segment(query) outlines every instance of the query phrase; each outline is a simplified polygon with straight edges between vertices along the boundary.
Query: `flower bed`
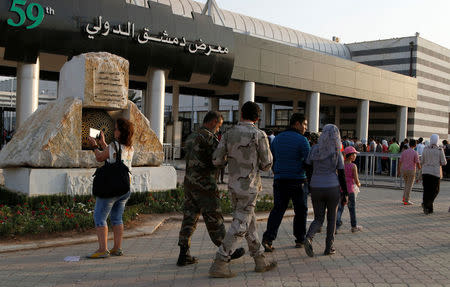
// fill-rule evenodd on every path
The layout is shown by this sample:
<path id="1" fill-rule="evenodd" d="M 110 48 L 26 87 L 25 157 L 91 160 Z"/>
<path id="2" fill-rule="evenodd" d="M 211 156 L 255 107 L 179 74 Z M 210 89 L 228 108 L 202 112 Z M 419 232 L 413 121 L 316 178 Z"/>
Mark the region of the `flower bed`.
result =
<path id="1" fill-rule="evenodd" d="M 8 237 L 16 235 L 60 232 L 71 230 L 83 231 L 94 227 L 93 214 L 95 203 L 95 198 L 91 196 L 73 196 L 60 195 L 29 197 L 0 188 L 0 237 Z M 173 212 L 182 212 L 183 208 L 184 196 L 183 187 L 176 188 L 178 189 L 162 192 L 154 192 L 132 193 L 126 207 L 123 217 L 125 224 L 134 219 L 140 214 L 164 213 Z M 256 207 L 256 211 L 269 211 L 273 206 L 273 200 L 271 196 L 265 195 L 258 200 Z M 232 211 L 232 204 L 227 192 L 220 191 L 221 206 L 224 214 L 230 214 Z"/>

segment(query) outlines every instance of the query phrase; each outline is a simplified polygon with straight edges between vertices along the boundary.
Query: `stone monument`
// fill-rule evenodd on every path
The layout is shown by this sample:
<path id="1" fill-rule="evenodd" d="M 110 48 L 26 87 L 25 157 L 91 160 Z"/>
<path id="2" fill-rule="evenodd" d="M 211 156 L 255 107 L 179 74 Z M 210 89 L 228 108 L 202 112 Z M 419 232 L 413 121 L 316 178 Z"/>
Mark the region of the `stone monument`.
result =
<path id="1" fill-rule="evenodd" d="M 0 153 L 0 166 L 3 170 L 5 185 L 8 189 L 25 193 L 29 195 L 54 194 L 60 193 L 74 195 L 91 193 L 92 177 L 96 167 L 103 164 L 96 161 L 94 153 L 88 149 L 87 139 L 90 128 L 104 131 L 108 145 L 113 138 L 114 120 L 121 117 L 128 119 L 134 124 L 133 146 L 135 151 L 132 164 L 132 191 L 136 192 L 172 189 L 176 187 L 176 170 L 170 166 L 161 166 L 164 156 L 162 145 L 150 127 L 149 120 L 142 114 L 134 103 L 128 100 L 129 63 L 126 59 L 107 53 L 102 52 L 83 54 L 75 57 L 64 65 L 60 72 L 58 100 L 41 107 L 24 122 L 11 140 Z"/>

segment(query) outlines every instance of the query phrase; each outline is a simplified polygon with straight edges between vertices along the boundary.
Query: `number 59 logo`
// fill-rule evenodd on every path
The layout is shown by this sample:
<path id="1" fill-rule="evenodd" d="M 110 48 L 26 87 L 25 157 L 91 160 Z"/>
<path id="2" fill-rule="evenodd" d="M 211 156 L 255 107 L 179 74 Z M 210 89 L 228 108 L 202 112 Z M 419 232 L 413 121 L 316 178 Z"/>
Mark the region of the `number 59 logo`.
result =
<path id="1" fill-rule="evenodd" d="M 27 29 L 31 29 L 35 28 L 41 24 L 44 18 L 44 9 L 40 4 L 36 3 L 31 3 L 27 6 L 25 11 L 25 7 L 19 7 L 26 5 L 27 0 L 13 0 L 11 7 L 9 11 L 17 14 L 19 17 L 17 24 L 13 19 L 7 19 L 7 24 L 14 27 L 19 27 L 23 25 L 27 19 L 34 22 L 25 28 Z"/>

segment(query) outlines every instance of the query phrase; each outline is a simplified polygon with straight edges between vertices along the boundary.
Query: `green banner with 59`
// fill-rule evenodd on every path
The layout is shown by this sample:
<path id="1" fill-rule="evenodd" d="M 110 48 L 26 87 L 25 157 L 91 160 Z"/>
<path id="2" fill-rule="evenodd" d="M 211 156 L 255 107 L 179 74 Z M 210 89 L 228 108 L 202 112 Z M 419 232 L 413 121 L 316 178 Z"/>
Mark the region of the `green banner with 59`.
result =
<path id="1" fill-rule="evenodd" d="M 27 0 L 13 0 L 10 7 L 9 11 L 15 13 L 16 13 L 17 17 L 7 19 L 7 24 L 13 27 L 20 27 L 24 26 L 28 29 L 33 29 L 39 26 L 43 22 L 45 14 L 54 14 L 54 10 L 48 7 L 44 8 L 41 4 L 32 2 L 28 2 Z"/>

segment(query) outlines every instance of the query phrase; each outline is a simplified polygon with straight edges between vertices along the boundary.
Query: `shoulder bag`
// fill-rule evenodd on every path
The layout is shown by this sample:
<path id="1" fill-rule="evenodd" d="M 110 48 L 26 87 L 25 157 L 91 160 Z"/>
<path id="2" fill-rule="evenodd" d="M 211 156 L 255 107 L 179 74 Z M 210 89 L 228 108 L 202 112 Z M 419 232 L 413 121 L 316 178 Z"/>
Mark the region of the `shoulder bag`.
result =
<path id="1" fill-rule="evenodd" d="M 106 160 L 104 165 L 96 169 L 96 170 L 93 176 L 93 195 L 102 198 L 110 198 L 125 195 L 130 189 L 130 172 L 128 167 L 122 162 L 121 155 L 121 146 L 119 143 L 119 151 L 117 151 L 116 142 L 114 142 L 114 149 L 116 150 L 115 163 L 108 163 Z"/>

